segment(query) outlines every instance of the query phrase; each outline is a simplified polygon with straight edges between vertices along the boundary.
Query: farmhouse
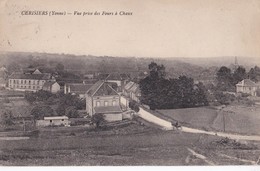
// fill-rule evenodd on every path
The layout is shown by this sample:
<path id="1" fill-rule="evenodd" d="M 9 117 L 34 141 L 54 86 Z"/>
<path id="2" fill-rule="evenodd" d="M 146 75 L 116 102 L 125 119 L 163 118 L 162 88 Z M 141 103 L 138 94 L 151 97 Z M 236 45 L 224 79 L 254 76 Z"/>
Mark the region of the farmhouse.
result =
<path id="1" fill-rule="evenodd" d="M 105 78 L 106 82 L 111 83 L 115 83 L 117 86 L 117 91 L 121 92 L 122 91 L 122 87 L 125 85 L 127 80 L 130 79 L 128 75 L 124 74 L 120 74 L 116 72 L 115 73 L 111 73 Z"/>
<path id="2" fill-rule="evenodd" d="M 52 93 L 56 93 L 59 92 L 61 87 L 60 86 L 56 81 L 48 81 L 43 84 L 43 88 L 42 89 L 46 91 L 48 91 Z"/>
<path id="3" fill-rule="evenodd" d="M 132 100 L 135 100 L 136 102 L 140 102 L 140 98 L 141 94 L 140 89 L 138 84 L 131 81 L 129 82 L 125 85 L 123 89 L 123 93 L 124 95 Z"/>
<path id="4" fill-rule="evenodd" d="M 76 83 L 66 83 L 64 86 L 64 94 L 72 93 L 70 94 L 75 95 L 79 95 L 80 98 L 85 98 L 85 96 L 86 92 L 90 89 L 93 84 Z"/>
<path id="5" fill-rule="evenodd" d="M 245 93 L 249 94 L 253 96 L 256 96 L 257 94 L 257 89 L 260 89 L 260 84 L 258 83 L 256 83 L 252 81 L 249 79 L 245 79 L 243 80 L 237 84 L 236 85 L 236 92 L 239 93 Z"/>
<path id="6" fill-rule="evenodd" d="M 96 83 L 87 91 L 86 96 L 86 110 L 89 115 L 92 116 L 96 114 L 104 114 L 106 120 L 109 121 L 113 121 L 122 120 L 122 110 L 120 104 L 120 96 L 107 82 L 103 81 L 99 81 Z"/>
<path id="7" fill-rule="evenodd" d="M 44 119 L 42 120 L 37 120 L 36 123 L 37 126 L 69 126 L 69 120 L 67 116 L 55 116 L 51 117 L 44 117 Z"/>
<path id="8" fill-rule="evenodd" d="M 49 73 L 43 73 L 33 72 L 32 74 L 18 73 L 14 73 L 9 77 L 8 82 L 8 88 L 17 91 L 34 91 L 34 92 L 42 89 L 45 82 L 51 81 L 55 81 L 55 78 Z"/>

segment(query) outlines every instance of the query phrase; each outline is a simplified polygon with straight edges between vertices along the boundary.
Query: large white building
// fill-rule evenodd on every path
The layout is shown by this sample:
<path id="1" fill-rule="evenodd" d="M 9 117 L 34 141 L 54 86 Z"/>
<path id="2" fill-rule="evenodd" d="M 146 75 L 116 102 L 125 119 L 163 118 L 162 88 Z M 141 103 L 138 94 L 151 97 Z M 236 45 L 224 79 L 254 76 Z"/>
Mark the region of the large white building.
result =
<path id="1" fill-rule="evenodd" d="M 14 73 L 9 77 L 8 82 L 8 89 L 18 91 L 32 91 L 34 92 L 42 89 L 45 82 L 51 81 L 55 81 L 55 78 L 49 73 L 40 73 L 36 72 L 36 73 L 29 74 L 19 73 Z"/>

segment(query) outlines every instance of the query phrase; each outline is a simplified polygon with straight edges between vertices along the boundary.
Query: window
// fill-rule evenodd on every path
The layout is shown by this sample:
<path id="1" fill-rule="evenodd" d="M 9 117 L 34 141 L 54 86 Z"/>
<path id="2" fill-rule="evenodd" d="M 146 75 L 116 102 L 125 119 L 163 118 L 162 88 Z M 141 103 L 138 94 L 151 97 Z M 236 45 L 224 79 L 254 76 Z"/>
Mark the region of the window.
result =
<path id="1" fill-rule="evenodd" d="M 40 81 L 38 79 L 37 84 L 38 86 Z"/>
<path id="2" fill-rule="evenodd" d="M 29 84 L 31 84 L 31 81 L 29 79 Z"/>
<path id="3" fill-rule="evenodd" d="M 112 104 L 114 106 L 116 106 L 116 101 L 113 101 Z"/>
<path id="4" fill-rule="evenodd" d="M 61 120 L 64 121 L 64 119 Z"/>
<path id="5" fill-rule="evenodd" d="M 13 80 L 14 85 L 15 84 L 15 80 Z"/>
<path id="6" fill-rule="evenodd" d="M 25 85 L 24 88 L 27 88 Z"/>
<path id="7" fill-rule="evenodd" d="M 23 80 L 21 80 L 21 84 L 23 84 Z"/>
<path id="8" fill-rule="evenodd" d="M 35 86 L 33 86 L 33 89 L 35 89 Z"/>
<path id="9" fill-rule="evenodd" d="M 24 81 L 25 85 L 27 81 L 25 79 Z"/>
<path id="10" fill-rule="evenodd" d="M 23 88 L 22 84 L 21 87 L 22 88 Z"/>
<path id="11" fill-rule="evenodd" d="M 96 106 L 100 106 L 100 101 L 97 101 L 96 104 Z"/>
<path id="12" fill-rule="evenodd" d="M 29 90 L 31 87 L 32 86 L 28 86 Z"/>
<path id="13" fill-rule="evenodd" d="M 39 86 L 37 86 L 37 89 L 39 89 Z"/>
<path id="14" fill-rule="evenodd" d="M 50 120 L 50 123 L 52 123 L 52 120 Z"/>
<path id="15" fill-rule="evenodd" d="M 108 102 L 106 100 L 104 103 L 104 106 L 108 106 Z"/>

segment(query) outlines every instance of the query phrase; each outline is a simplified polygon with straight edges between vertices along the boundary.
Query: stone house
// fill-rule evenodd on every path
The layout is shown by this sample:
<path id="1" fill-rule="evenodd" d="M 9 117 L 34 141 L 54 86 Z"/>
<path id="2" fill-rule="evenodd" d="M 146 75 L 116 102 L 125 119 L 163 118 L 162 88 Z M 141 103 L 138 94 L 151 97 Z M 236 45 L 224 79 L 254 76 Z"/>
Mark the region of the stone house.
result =
<path id="1" fill-rule="evenodd" d="M 104 115 L 106 120 L 109 121 L 115 121 L 122 120 L 122 110 L 120 104 L 120 96 L 110 85 L 110 84 L 104 81 L 98 81 L 87 91 L 86 96 L 86 110 L 89 115 L 92 116 L 96 114 L 102 114 Z"/>

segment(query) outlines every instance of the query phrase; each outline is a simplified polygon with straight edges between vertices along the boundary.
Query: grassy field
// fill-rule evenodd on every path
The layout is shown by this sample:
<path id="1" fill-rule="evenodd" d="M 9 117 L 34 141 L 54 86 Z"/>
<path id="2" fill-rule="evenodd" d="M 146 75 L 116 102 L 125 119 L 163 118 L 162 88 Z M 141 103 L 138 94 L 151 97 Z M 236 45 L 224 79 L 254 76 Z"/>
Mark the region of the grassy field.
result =
<path id="1" fill-rule="evenodd" d="M 158 110 L 162 115 L 179 121 L 179 123 L 185 126 L 207 130 L 216 131 L 223 131 L 232 133 L 249 134 L 249 135 L 253 134 L 260 135 L 260 114 L 259 116 L 260 110 L 260 106 L 256 105 L 251 107 L 249 107 L 238 105 L 230 105 L 232 106 L 227 106 L 221 110 L 206 107 L 194 108 L 177 109 L 169 110 Z"/>
<path id="2" fill-rule="evenodd" d="M 133 129 L 128 126 L 117 128 L 117 132 L 105 130 L 96 131 L 89 133 L 77 133 L 72 136 L 59 134 L 58 137 L 50 133 L 48 138 L 45 137 L 31 138 L 27 140 L 5 141 L 0 141 L 0 164 L 3 165 L 34 166 L 32 165 L 43 166 L 57 165 L 59 166 L 68 165 L 72 166 L 89 165 L 93 165 L 97 166 L 102 165 L 180 165 L 207 165 L 211 164 L 218 165 L 239 165 L 237 164 L 247 165 L 252 163 L 240 160 L 245 159 L 255 162 L 260 155 L 260 143 L 254 142 L 234 142 L 230 141 L 222 143 L 222 139 L 218 137 L 196 134 L 183 133 L 176 131 L 170 131 L 154 130 L 150 128 L 140 128 L 140 125 L 131 125 L 136 128 L 134 132 L 122 133 L 126 129 Z M 189 150 L 194 150 L 195 155 Z M 223 159 L 223 155 L 228 156 Z"/>

